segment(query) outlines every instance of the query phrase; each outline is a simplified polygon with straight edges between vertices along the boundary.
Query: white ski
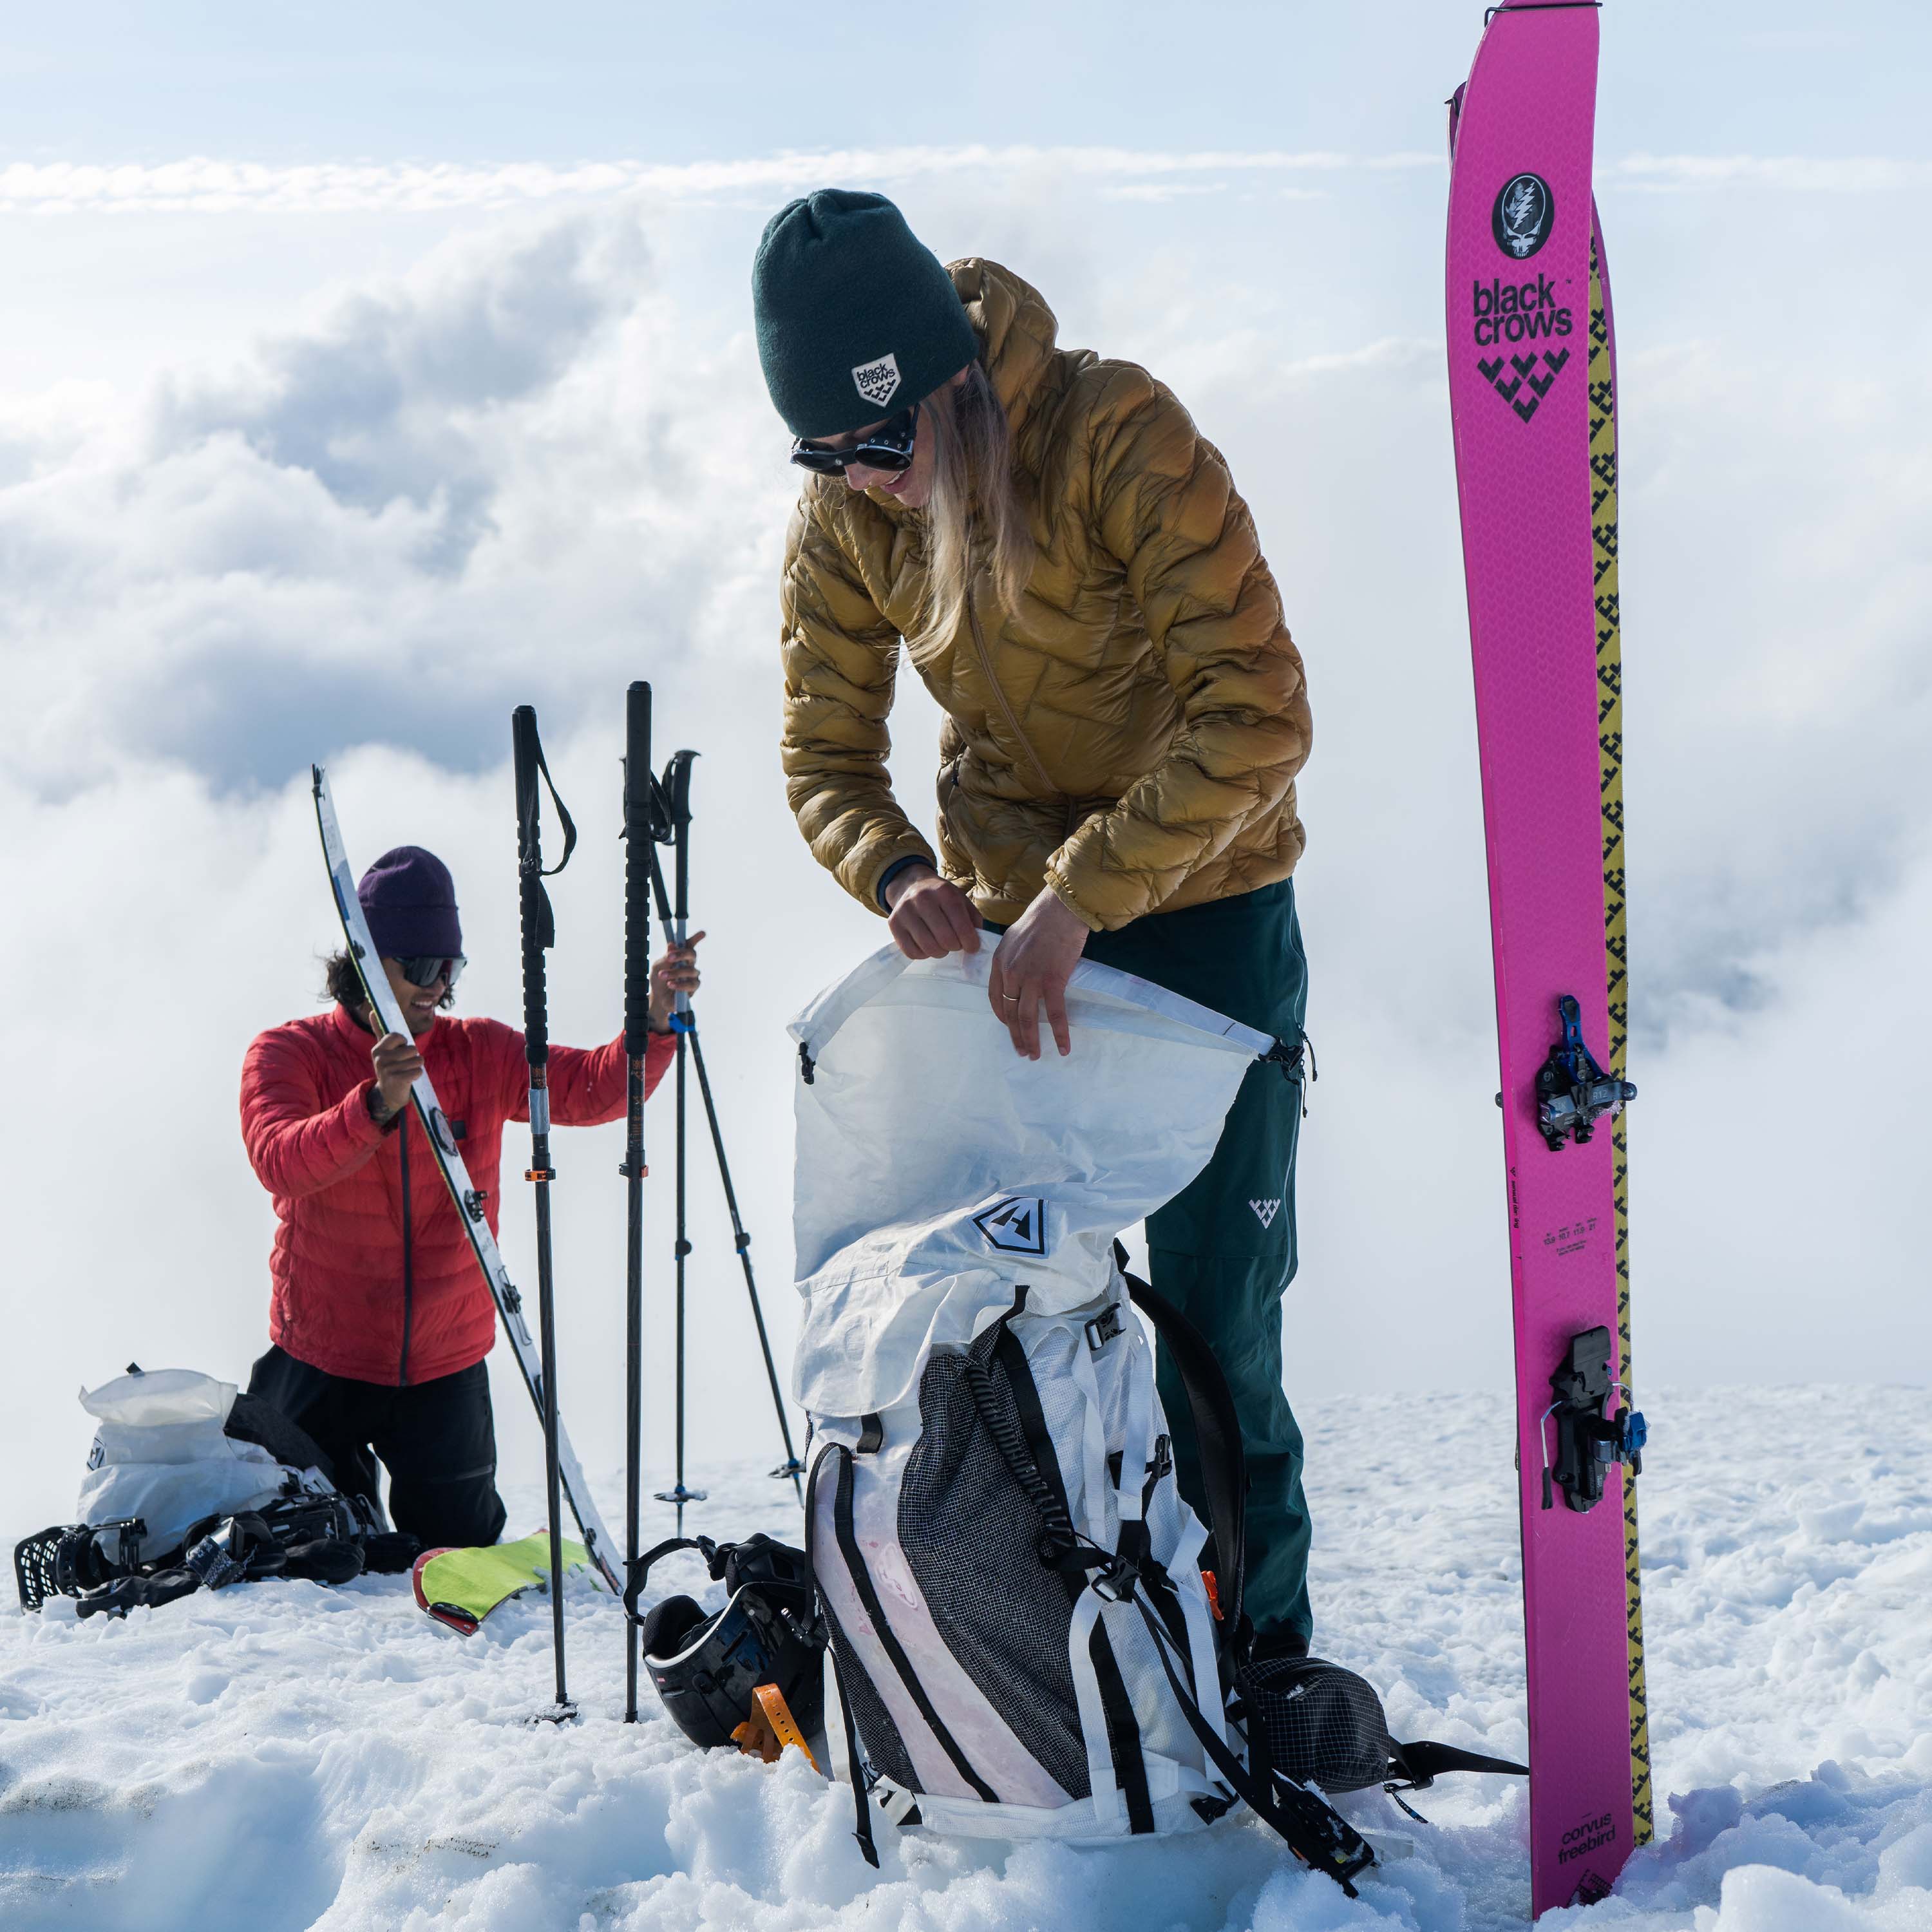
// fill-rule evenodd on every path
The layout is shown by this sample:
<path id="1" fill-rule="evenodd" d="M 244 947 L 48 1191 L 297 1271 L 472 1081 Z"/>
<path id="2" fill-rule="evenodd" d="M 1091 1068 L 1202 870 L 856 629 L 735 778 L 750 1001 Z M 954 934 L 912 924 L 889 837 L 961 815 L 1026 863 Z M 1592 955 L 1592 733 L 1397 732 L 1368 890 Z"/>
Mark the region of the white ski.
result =
<path id="1" fill-rule="evenodd" d="M 411 1100 L 466 1234 L 539 1418 L 543 1412 L 541 1359 L 538 1346 L 523 1317 L 521 1297 L 512 1282 L 486 1219 L 482 1196 L 473 1186 L 426 1069 L 411 1087 Z M 348 862 L 326 775 L 320 766 L 311 766 L 317 820 L 337 909 L 366 992 L 386 1032 L 407 1036 L 408 1026 L 379 962 Z M 607 1533 L 560 1418 L 556 1434 L 561 1483 L 594 1569 L 615 1594 L 622 1596 L 614 1543 Z"/>

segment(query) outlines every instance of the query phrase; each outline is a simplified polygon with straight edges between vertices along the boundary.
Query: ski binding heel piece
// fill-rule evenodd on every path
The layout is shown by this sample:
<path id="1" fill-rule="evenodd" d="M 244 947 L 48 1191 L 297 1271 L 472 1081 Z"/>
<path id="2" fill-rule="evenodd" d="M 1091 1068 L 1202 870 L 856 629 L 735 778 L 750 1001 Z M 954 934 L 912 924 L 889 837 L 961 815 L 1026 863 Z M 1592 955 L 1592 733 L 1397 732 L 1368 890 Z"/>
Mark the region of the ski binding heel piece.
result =
<path id="1" fill-rule="evenodd" d="M 1569 1140 L 1580 1145 L 1588 1143 L 1599 1121 L 1612 1118 L 1637 1094 L 1635 1085 L 1606 1072 L 1590 1052 L 1582 1037 L 1580 1002 L 1567 993 L 1557 1000 L 1562 1034 L 1536 1076 L 1538 1127 L 1551 1151 L 1560 1150 Z"/>
<path id="2" fill-rule="evenodd" d="M 1539 1426 L 1544 1448 L 1542 1508 L 1553 1507 L 1553 1485 L 1561 1486 L 1570 1509 L 1586 1513 L 1602 1498 L 1606 1469 L 1612 1465 L 1624 1465 L 1634 1475 L 1640 1474 L 1648 1427 L 1642 1414 L 1624 1406 L 1606 1415 L 1604 1408 L 1620 1385 L 1610 1373 L 1611 1336 L 1609 1328 L 1600 1326 L 1571 1337 L 1563 1364 L 1550 1378 L 1556 1398 Z M 1552 1416 L 1556 1420 L 1557 1453 L 1553 1468 L 1550 1460 L 1546 1427 Z"/>

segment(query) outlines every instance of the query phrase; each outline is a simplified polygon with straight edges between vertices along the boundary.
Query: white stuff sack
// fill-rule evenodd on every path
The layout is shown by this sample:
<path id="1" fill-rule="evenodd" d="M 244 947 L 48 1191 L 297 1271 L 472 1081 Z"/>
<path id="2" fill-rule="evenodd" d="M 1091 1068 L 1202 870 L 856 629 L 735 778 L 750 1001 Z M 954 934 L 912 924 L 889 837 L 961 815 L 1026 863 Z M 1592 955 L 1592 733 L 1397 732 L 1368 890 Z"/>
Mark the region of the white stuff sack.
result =
<path id="1" fill-rule="evenodd" d="M 1205 1532 L 1178 1493 L 1150 1341 L 1131 1310 L 1112 1250 L 1116 1234 L 1173 1197 L 1206 1166 L 1244 1075 L 1270 1038 L 1112 968 L 1082 963 L 1067 989 L 1072 1054 L 1022 1059 L 988 1007 L 989 934 L 978 955 L 913 963 L 887 947 L 813 1002 L 790 1029 L 800 1048 L 794 1228 L 803 1321 L 793 1386 L 814 1431 L 806 1535 L 830 1624 L 838 1701 L 827 1703 L 834 1762 L 895 1821 L 975 1835 L 1094 1839 L 1199 1827 L 1230 1803 L 1178 1701 L 1139 1606 L 1108 1594 L 1096 1571 L 1042 1560 L 1042 1508 L 1058 1508 L 1086 1556 L 1142 1549 L 1160 1569 L 1171 1658 L 1218 1739 L 1226 1739 L 1211 1613 L 1198 1564 Z M 840 1750 L 849 1714 L 860 1762 Z"/>
<path id="2" fill-rule="evenodd" d="M 286 1472 L 265 1448 L 227 1436 L 224 1427 L 238 1392 L 236 1385 L 192 1370 L 170 1370 L 149 1372 L 135 1370 L 79 1397 L 83 1408 L 100 1422 L 76 1506 L 79 1520 L 92 1526 L 137 1516 L 147 1523 L 141 1546 L 145 1558 L 158 1557 L 179 1546 L 189 1527 L 206 1517 L 260 1508 L 280 1493 Z"/>

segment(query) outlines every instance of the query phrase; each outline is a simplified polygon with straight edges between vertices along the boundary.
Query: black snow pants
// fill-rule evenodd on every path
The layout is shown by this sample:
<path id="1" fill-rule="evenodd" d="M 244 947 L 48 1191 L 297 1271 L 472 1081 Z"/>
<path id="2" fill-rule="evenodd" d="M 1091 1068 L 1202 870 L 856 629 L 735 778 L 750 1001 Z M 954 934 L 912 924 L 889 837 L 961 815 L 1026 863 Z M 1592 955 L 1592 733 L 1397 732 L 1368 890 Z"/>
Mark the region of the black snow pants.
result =
<path id="1" fill-rule="evenodd" d="M 1200 1328 L 1228 1377 L 1242 1429 L 1247 1472 L 1246 1600 L 1258 1636 L 1304 1650 L 1313 1626 L 1306 1580 L 1311 1529 L 1303 1484 L 1304 1441 L 1283 1385 L 1282 1298 L 1298 1266 L 1294 1180 L 1303 1089 L 1277 1065 L 1258 1064 L 1249 1069 L 1209 1166 L 1188 1187 L 1146 1220 L 1151 1284 Z M 1156 912 L 1088 939 L 1082 957 L 1135 974 L 1292 1045 L 1303 1039 L 1308 977 L 1292 879 L 1241 895 L 1168 913 Z M 1160 1392 L 1174 1440 L 1178 1485 L 1198 1513 L 1205 1505 L 1185 1393 L 1166 1349 L 1156 1351 Z"/>
<path id="2" fill-rule="evenodd" d="M 399 1386 L 368 1383 L 328 1374 L 272 1346 L 254 1364 L 248 1392 L 267 1401 L 309 1435 L 332 1462 L 338 1489 L 376 1500 L 379 1461 L 390 1476 L 389 1516 L 396 1529 L 417 1538 L 425 1547 L 486 1546 L 497 1542 L 506 1520 L 506 1509 L 496 1491 L 494 1420 L 485 1363 L 417 1384 Z"/>

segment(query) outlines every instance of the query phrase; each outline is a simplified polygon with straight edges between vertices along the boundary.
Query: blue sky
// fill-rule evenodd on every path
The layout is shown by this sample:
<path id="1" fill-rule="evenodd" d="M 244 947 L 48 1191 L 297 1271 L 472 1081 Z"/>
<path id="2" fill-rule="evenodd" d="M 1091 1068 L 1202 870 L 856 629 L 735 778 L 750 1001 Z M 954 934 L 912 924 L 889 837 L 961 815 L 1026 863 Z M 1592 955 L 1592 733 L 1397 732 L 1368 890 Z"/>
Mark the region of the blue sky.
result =
<path id="1" fill-rule="evenodd" d="M 135 162 L 204 152 L 284 162 L 358 156 L 692 160 L 802 148 L 968 140 L 1195 147 L 1433 147 L 1439 137 L 1438 104 L 1466 66 L 1481 11 L 1474 5 L 1148 4 L 1146 0 L 814 10 L 764 0 L 725 7 L 503 4 L 104 5 L 81 3 L 12 15 L 0 45 L 10 152 L 20 158 Z M 1688 7 L 1662 0 L 1621 0 L 1606 10 L 1604 132 L 1610 142 L 1704 153 L 1750 150 L 1774 132 L 1780 153 L 1924 152 L 1912 130 L 1927 73 L 1925 10 L 1892 0 L 1834 10 L 1799 4 Z"/>
<path id="2" fill-rule="evenodd" d="M 699 916 L 714 934 L 707 1029 L 782 1338 L 787 1310 L 788 1015 L 883 936 L 812 864 L 785 812 L 776 770 L 776 569 L 792 487 L 748 336 L 747 263 L 761 224 L 787 196 L 826 180 L 885 188 L 940 254 L 989 254 L 1042 289 L 1068 341 L 1145 362 L 1186 400 L 1249 496 L 1309 667 L 1317 724 L 1300 890 L 1323 1075 L 1303 1150 L 1304 1270 L 1291 1307 L 1293 1372 L 1311 1388 L 1499 1386 L 1508 1349 L 1483 850 L 1442 346 L 1442 102 L 1473 53 L 1480 9 L 1417 3 L 1374 8 L 1064 7 L 892 12 L 890 33 L 790 8 L 66 8 L 1 34 L 0 649 L 10 716 L 0 761 L 0 892 L 34 921 L 0 1015 L 8 1064 L 58 1069 L 58 1102 L 0 1119 L 0 1160 L 31 1206 L 12 1226 L 26 1345 L 49 1370 L 0 1438 L 75 1428 L 69 1390 L 140 1358 L 242 1374 L 263 1339 L 268 1209 L 238 1152 L 233 1082 L 252 1033 L 311 1006 L 329 914 L 307 807 L 308 761 L 328 760 L 352 858 L 411 839 L 452 860 L 472 929 L 466 1010 L 515 1009 L 506 714 L 532 701 L 586 844 L 557 893 L 556 1036 L 593 1041 L 615 1030 L 616 853 L 608 809 L 624 683 L 650 676 L 666 740 L 699 748 Z M 1624 579 L 1639 1118 L 1634 1127 L 1640 1373 L 1689 1382 L 1922 1375 L 1922 1252 L 1909 1214 L 1932 1147 L 1898 1055 L 1894 1006 L 1932 946 L 1932 818 L 1918 773 L 1932 723 L 1931 274 L 1916 244 L 1931 173 L 1922 10 L 1614 4 L 1606 8 L 1598 168 L 1622 353 Z M 621 1222 L 614 1148 L 566 1149 L 584 1191 L 559 1204 L 566 1362 L 613 1360 Z M 700 1347 L 727 1386 L 746 1337 L 728 1246 L 698 1256 Z M 902 795 L 927 810 L 936 720 L 909 680 L 894 722 Z M 100 1102 L 143 1150 L 102 1210 Z M 596 1378 L 579 1399 L 586 1456 L 612 1442 L 620 1392 Z M 506 1252 L 526 1272 L 528 1230 L 514 1198 Z"/>

